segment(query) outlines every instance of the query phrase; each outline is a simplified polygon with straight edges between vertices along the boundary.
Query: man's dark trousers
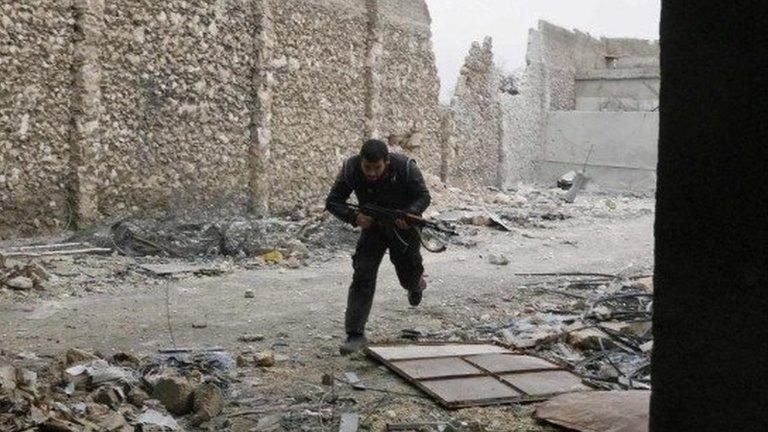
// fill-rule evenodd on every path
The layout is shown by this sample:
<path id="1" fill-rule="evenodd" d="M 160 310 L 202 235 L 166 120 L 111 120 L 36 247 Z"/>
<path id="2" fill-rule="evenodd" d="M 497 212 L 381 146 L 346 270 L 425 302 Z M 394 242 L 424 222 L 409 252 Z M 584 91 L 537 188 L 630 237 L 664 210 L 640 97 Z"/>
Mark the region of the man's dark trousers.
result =
<path id="1" fill-rule="evenodd" d="M 363 335 L 372 306 L 376 285 L 378 270 L 385 252 L 389 249 L 390 259 L 394 266 L 401 286 L 407 290 L 418 289 L 420 281 L 424 270 L 420 250 L 421 244 L 414 230 L 401 230 L 394 228 L 388 228 L 377 225 L 368 229 L 363 230 L 358 241 L 353 259 L 353 280 L 349 288 L 345 324 L 347 335 Z"/>

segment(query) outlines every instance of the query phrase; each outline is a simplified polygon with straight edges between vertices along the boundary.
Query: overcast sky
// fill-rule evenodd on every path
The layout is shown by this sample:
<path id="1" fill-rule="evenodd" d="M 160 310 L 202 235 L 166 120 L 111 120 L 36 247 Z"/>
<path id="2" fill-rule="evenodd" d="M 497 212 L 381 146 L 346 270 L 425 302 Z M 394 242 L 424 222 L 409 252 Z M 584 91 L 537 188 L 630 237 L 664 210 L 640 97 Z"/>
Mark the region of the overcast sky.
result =
<path id="1" fill-rule="evenodd" d="M 441 84 L 441 100 L 448 101 L 453 92 L 457 76 L 472 41 L 480 41 L 487 35 L 493 37 L 495 57 L 498 65 L 509 71 L 524 66 L 528 29 L 536 27 L 540 18 L 569 29 L 577 28 L 594 36 L 627 37 L 658 39 L 660 7 L 660 0 L 427 0 L 432 18 L 433 42 Z"/>

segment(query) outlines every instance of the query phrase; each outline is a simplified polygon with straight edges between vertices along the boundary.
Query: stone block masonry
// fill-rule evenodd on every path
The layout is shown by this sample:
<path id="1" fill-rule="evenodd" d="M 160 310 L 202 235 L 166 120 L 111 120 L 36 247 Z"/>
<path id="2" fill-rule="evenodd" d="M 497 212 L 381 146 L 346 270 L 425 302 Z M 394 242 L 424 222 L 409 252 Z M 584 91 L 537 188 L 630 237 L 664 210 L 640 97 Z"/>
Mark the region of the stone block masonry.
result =
<path id="1" fill-rule="evenodd" d="M 49 1 L 7 2 L 0 7 L 0 138 L 0 237 L 47 232 L 90 224 L 110 216 L 162 215 L 174 212 L 251 212 L 258 215 L 290 211 L 320 202 L 342 159 L 355 151 L 364 138 L 410 133 L 415 144 L 410 150 L 424 167 L 437 173 L 440 167 L 438 77 L 431 48 L 430 17 L 422 0 L 197 0 L 154 2 L 147 0 L 77 0 Z"/>

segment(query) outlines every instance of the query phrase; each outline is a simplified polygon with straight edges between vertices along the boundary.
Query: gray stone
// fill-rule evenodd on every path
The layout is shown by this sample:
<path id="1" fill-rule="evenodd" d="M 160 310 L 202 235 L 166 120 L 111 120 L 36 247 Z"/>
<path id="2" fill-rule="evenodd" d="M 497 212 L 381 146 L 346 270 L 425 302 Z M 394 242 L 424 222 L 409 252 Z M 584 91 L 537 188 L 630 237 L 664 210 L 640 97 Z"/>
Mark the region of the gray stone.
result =
<path id="1" fill-rule="evenodd" d="M 270 367 L 274 366 L 276 362 L 274 352 L 270 351 L 265 351 L 254 354 L 254 365 L 261 367 Z"/>
<path id="2" fill-rule="evenodd" d="M 132 387 L 128 393 L 127 398 L 128 402 L 134 406 L 138 408 L 142 407 L 146 401 L 150 399 L 150 397 L 143 389 L 136 387 Z"/>
<path id="3" fill-rule="evenodd" d="M 510 261 L 509 260 L 505 255 L 501 254 L 492 254 L 488 256 L 488 261 L 490 264 L 497 265 L 501 266 L 508 265 Z"/>
<path id="4" fill-rule="evenodd" d="M 193 397 L 193 410 L 195 414 L 194 423 L 198 424 L 209 421 L 220 414 L 224 406 L 224 397 L 220 388 L 214 384 L 210 383 L 203 383 L 195 389 Z"/>
<path id="5" fill-rule="evenodd" d="M 192 407 L 194 387 L 190 384 L 188 380 L 181 377 L 168 376 L 159 378 L 153 389 L 152 397 L 160 401 L 165 408 L 170 412 L 177 415 L 183 415 L 191 411 Z"/>
<path id="6" fill-rule="evenodd" d="M 601 330 L 593 328 L 585 328 L 568 333 L 567 342 L 574 347 L 587 350 L 601 350 L 604 348 L 613 348 L 615 345 L 609 336 Z"/>
<path id="7" fill-rule="evenodd" d="M 5 283 L 9 288 L 17 290 L 31 290 L 34 286 L 34 282 L 29 277 L 20 276 L 7 280 Z"/>

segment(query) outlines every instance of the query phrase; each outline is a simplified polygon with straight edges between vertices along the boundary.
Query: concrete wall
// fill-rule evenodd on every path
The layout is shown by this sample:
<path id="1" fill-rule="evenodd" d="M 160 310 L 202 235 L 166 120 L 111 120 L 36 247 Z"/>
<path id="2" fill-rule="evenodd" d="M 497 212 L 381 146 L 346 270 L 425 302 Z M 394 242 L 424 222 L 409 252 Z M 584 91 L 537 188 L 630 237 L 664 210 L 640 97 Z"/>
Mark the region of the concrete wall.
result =
<path id="1" fill-rule="evenodd" d="M 581 111 L 651 111 L 658 108 L 660 81 L 657 71 L 647 71 L 643 69 L 604 69 L 581 74 L 576 79 L 576 110 Z"/>
<path id="2" fill-rule="evenodd" d="M 555 111 L 549 113 L 543 149 L 536 162 L 536 180 L 553 186 L 561 175 L 571 170 L 581 170 L 592 148 L 586 168 L 586 174 L 596 183 L 605 188 L 643 191 L 655 188 L 655 174 L 657 159 L 658 125 L 658 112 L 601 112 Z"/>
<path id="3" fill-rule="evenodd" d="M 0 9 L 0 37 L 11 42 L 0 45 L 0 132 L 0 236 L 55 230 L 77 222 L 83 226 L 110 215 L 157 214 L 186 211 L 233 212 L 249 210 L 258 214 L 287 211 L 320 203 L 343 158 L 357 151 L 364 138 L 415 129 L 421 146 L 411 150 L 423 166 L 436 172 L 440 169 L 438 78 L 431 47 L 430 20 L 424 0 L 188 0 L 157 3 L 147 0 L 74 0 L 65 2 L 5 2 Z"/>
<path id="4" fill-rule="evenodd" d="M 501 94 L 500 98 L 502 109 L 502 150 L 501 181 L 503 187 L 510 187 L 521 181 L 529 181 L 534 178 L 535 160 L 540 151 L 548 110 L 546 103 L 546 71 L 543 57 L 542 34 L 532 29 L 529 33 L 528 47 L 526 57 L 527 66 L 522 76 L 517 95 Z"/>

